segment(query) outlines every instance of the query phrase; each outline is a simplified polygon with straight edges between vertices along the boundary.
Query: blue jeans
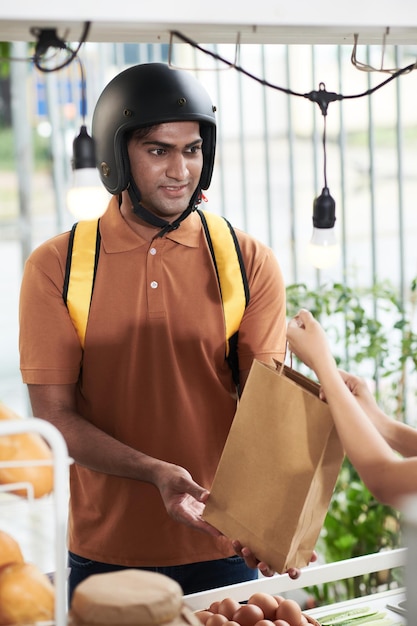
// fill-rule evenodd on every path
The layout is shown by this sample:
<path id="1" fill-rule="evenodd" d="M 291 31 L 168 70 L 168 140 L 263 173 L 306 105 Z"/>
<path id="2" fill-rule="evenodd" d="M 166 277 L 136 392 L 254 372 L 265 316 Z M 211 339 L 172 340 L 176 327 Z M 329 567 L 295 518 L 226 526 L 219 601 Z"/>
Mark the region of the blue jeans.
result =
<path id="1" fill-rule="evenodd" d="M 241 557 L 236 555 L 228 558 L 175 566 L 155 567 L 142 567 L 137 569 L 157 572 L 170 577 L 177 581 L 182 588 L 184 595 L 195 593 L 210 589 L 252 580 L 258 579 L 258 570 L 249 568 Z M 69 552 L 68 563 L 70 570 L 68 584 L 69 606 L 74 589 L 81 581 L 94 574 L 130 569 L 125 566 L 112 565 L 90 560 Z"/>

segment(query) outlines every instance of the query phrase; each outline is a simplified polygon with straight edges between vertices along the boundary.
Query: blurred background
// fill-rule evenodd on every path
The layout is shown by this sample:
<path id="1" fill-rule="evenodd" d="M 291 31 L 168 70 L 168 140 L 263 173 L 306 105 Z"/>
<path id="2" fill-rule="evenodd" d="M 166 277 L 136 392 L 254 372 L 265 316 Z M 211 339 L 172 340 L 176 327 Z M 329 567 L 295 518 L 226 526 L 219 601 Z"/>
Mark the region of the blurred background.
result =
<path id="1" fill-rule="evenodd" d="M 327 328 L 338 362 L 346 369 L 367 377 L 384 408 L 397 418 L 417 426 L 417 332 L 415 328 L 417 269 L 417 115 L 415 103 L 417 72 L 405 73 L 391 80 L 396 71 L 416 62 L 417 46 L 358 46 L 352 63 L 352 45 L 210 44 L 202 46 L 210 55 L 178 41 L 169 44 L 85 43 L 79 53 L 86 79 L 86 125 L 90 133 L 93 107 L 104 86 L 121 70 L 136 63 L 159 61 L 192 71 L 207 88 L 217 109 L 218 133 L 216 165 L 205 208 L 228 217 L 234 226 L 246 230 L 273 248 L 287 283 L 288 317 L 304 306 L 311 309 Z M 40 72 L 30 60 L 34 50 L 30 43 L 1 44 L 0 96 L 0 400 L 22 415 L 31 415 L 26 390 L 20 379 L 18 347 L 18 307 L 21 276 L 26 258 L 39 243 L 71 227 L 74 219 L 67 209 L 66 193 L 72 182 L 72 143 L 83 121 L 80 64 L 72 63 L 58 72 Z M 327 562 L 398 546 L 400 540 L 397 514 L 374 501 L 347 464 L 341 475 L 326 525 L 321 553 Z M 2 526 L 17 535 L 27 554 L 47 572 L 55 567 L 50 541 L 53 531 L 49 499 L 28 503 L 3 497 Z M 326 125 L 327 184 L 336 204 L 336 236 L 341 255 L 329 267 L 317 270 L 308 257 L 314 201 L 324 186 L 323 121 Z M 344 96 L 328 106 L 327 115 L 305 95 L 320 88 Z M 391 576 L 388 582 L 373 578 L 354 582 L 368 592 L 396 582 Z M 353 597 L 361 591 L 355 588 L 343 592 Z M 315 591 L 317 601 L 329 600 L 319 593 Z"/>
<path id="2" fill-rule="evenodd" d="M 300 304 L 315 309 L 314 295 L 322 295 L 317 315 L 331 314 L 333 338 L 340 361 L 377 382 L 396 366 L 401 368 L 404 324 L 412 334 L 409 347 L 413 346 L 414 302 L 413 281 L 417 273 L 417 213 L 414 206 L 417 193 L 417 117 L 415 103 L 417 72 L 404 73 L 369 95 L 361 95 L 391 77 L 393 71 L 415 62 L 417 46 L 356 46 L 356 62 L 352 64 L 352 46 L 335 45 L 227 44 L 201 46 L 214 56 L 176 40 L 172 44 L 84 43 L 79 54 L 86 75 L 86 126 L 91 133 L 91 115 L 101 90 L 116 73 L 133 64 L 151 61 L 171 62 L 174 66 L 189 69 L 204 83 L 217 107 L 218 140 L 215 170 L 206 208 L 226 216 L 237 227 L 243 228 L 272 247 L 280 263 L 288 286 L 293 285 L 289 313 Z M 20 380 L 18 360 L 18 299 L 22 267 L 29 252 L 44 240 L 69 228 L 74 220 L 66 207 L 66 192 L 71 182 L 72 142 L 82 124 L 80 68 L 76 62 L 57 72 L 40 72 L 30 61 L 34 46 L 20 42 L 8 44 L 1 66 L 0 106 L 0 399 L 22 414 L 28 413 L 26 392 Z M 309 261 L 307 251 L 312 232 L 313 202 L 324 186 L 323 128 L 325 119 L 319 106 L 302 95 L 321 88 L 345 96 L 329 104 L 326 117 L 327 184 L 336 203 L 336 234 L 341 253 L 334 265 L 318 271 Z M 346 332 L 347 315 L 335 315 L 340 298 L 352 304 L 352 296 L 357 297 L 356 324 L 363 332 Z M 407 391 L 400 396 L 414 395 L 409 379 L 414 373 L 414 363 L 407 364 Z M 384 342 L 386 352 L 375 362 L 373 351 Z M 410 405 L 406 410 L 408 421 L 415 422 L 415 411 Z M 382 326 L 376 331 L 369 327 L 371 318 Z M 245 74 L 234 69 L 233 63 L 245 69 Z M 291 90 L 299 95 L 289 95 L 279 88 Z M 384 386 L 391 391 L 397 380 Z M 403 323 L 399 336 L 394 329 Z M 336 290 L 343 284 L 343 294 Z"/>

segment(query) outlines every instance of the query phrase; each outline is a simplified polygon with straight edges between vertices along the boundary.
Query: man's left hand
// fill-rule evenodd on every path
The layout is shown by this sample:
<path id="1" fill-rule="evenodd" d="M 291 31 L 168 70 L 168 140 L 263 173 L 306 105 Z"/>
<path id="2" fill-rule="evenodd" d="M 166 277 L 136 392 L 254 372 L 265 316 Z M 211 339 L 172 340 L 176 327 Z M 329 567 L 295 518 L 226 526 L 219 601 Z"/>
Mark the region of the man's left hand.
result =
<path id="1" fill-rule="evenodd" d="M 254 554 L 249 548 L 244 546 L 239 541 L 235 540 L 231 542 L 235 551 L 239 556 L 243 557 L 248 567 L 259 570 L 262 575 L 266 577 L 272 577 L 276 572 L 267 563 L 258 560 Z M 286 571 L 290 578 L 295 579 L 299 578 L 301 574 L 301 570 L 297 568 L 291 568 Z M 315 562 L 318 557 L 317 553 L 314 551 L 310 560 L 310 563 Z"/>

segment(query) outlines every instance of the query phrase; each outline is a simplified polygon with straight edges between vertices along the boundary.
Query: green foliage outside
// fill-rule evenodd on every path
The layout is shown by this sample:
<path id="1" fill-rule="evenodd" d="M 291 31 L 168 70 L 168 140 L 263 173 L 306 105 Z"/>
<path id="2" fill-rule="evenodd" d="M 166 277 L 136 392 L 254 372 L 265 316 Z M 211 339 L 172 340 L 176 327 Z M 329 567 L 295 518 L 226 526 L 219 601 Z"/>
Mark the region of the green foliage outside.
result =
<path id="1" fill-rule="evenodd" d="M 12 127 L 0 127 L 0 171 L 12 171 L 16 169 L 15 141 Z M 41 170 L 52 167 L 52 162 L 50 142 L 50 138 L 40 136 L 36 129 L 32 129 L 33 160 L 34 166 L 36 170 Z"/>
<path id="2" fill-rule="evenodd" d="M 350 286 L 340 283 L 327 284 L 311 289 L 301 283 L 287 286 L 287 306 L 288 316 L 292 317 L 301 307 L 308 308 L 326 329 L 338 366 L 356 374 L 374 378 L 376 382 L 376 396 L 383 409 L 397 419 L 407 422 L 412 408 L 407 406 L 407 391 L 413 390 L 413 404 L 416 408 L 415 400 L 417 393 L 417 334 L 415 328 L 417 309 L 417 276 L 411 282 L 403 302 L 397 289 L 387 281 L 377 283 L 370 287 Z"/>
<path id="3" fill-rule="evenodd" d="M 10 55 L 10 42 L 0 42 L 0 78 L 4 78 L 9 75 L 10 65 L 9 61 Z"/>
<path id="4" fill-rule="evenodd" d="M 288 314 L 290 318 L 302 307 L 310 310 L 327 331 L 337 363 L 340 367 L 358 375 L 374 379 L 376 385 L 375 393 L 380 406 L 393 418 L 407 422 L 411 410 L 407 404 L 414 405 L 417 387 L 417 335 L 414 329 L 417 278 L 411 282 L 404 304 L 399 296 L 398 290 L 386 282 L 376 284 L 371 288 L 351 287 L 338 283 L 324 285 L 310 290 L 304 283 L 287 286 Z M 378 502 L 363 484 L 347 458 L 342 467 L 317 548 L 326 563 L 378 552 L 382 550 L 401 547 L 401 520 L 399 512 Z M 383 584 L 387 589 L 396 584 L 403 585 L 402 569 L 366 575 L 309 588 L 319 605 L 370 594 L 380 589 Z M 311 375 L 295 358 L 292 366 Z"/>
<path id="5" fill-rule="evenodd" d="M 390 549 L 401 547 L 400 514 L 395 510 L 378 502 L 363 484 L 349 461 L 345 459 L 335 490 L 318 545 L 318 550 L 326 562 L 334 562 Z M 351 578 L 335 583 L 329 583 L 309 588 L 319 604 L 326 604 L 371 594 L 381 590 L 381 585 L 389 589 L 393 584 L 403 586 L 402 570 L 392 570 L 390 571 L 372 573 Z"/>

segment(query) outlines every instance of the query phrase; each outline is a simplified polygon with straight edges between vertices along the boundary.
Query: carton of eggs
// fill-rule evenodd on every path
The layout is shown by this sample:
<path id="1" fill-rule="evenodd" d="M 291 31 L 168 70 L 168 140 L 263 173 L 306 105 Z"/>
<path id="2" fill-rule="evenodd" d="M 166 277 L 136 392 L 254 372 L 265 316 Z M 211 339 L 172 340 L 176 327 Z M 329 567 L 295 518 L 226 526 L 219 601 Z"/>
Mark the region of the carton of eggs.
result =
<path id="1" fill-rule="evenodd" d="M 258 592 L 253 594 L 248 600 L 246 604 L 241 604 L 231 598 L 227 597 L 220 601 L 213 602 L 208 609 L 196 612 L 196 615 L 204 626 L 307 626 L 311 624 L 318 626 L 318 622 L 312 618 L 304 614 L 296 601 L 281 596 Z"/>

